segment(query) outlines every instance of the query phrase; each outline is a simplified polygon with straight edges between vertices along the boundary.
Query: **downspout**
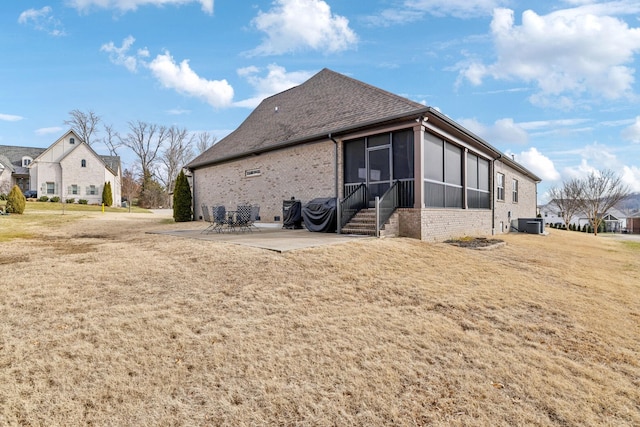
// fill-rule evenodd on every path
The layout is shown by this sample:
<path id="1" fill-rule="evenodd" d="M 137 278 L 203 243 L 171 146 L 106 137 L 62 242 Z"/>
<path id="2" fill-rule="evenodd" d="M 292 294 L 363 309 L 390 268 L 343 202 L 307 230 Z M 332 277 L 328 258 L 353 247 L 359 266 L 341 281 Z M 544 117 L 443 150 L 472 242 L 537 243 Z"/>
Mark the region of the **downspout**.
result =
<path id="1" fill-rule="evenodd" d="M 341 211 L 339 194 L 338 189 L 338 140 L 334 139 L 331 133 L 327 134 L 329 139 L 334 142 L 334 168 L 335 172 L 334 181 L 334 191 L 336 199 L 336 217 L 337 227 L 336 231 L 339 235 L 341 231 Z"/>
<path id="2" fill-rule="evenodd" d="M 497 158 L 494 159 L 493 164 L 493 168 L 491 176 L 492 177 L 491 182 L 491 188 L 492 186 L 491 195 L 491 201 L 492 221 L 492 234 L 496 234 L 495 227 L 495 201 L 496 197 L 495 196 L 495 175 L 496 177 L 495 162 L 503 157 L 500 153 Z M 500 233 L 504 232 L 500 229 Z M 510 223 L 509 226 L 510 228 Z"/>

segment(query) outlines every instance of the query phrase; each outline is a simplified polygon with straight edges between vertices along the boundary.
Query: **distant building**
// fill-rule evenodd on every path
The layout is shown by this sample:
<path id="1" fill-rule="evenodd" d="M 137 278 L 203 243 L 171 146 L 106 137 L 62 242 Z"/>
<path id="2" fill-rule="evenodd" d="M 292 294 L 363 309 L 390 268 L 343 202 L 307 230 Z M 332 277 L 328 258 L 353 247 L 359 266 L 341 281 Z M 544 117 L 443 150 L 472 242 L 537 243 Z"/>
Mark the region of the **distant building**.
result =
<path id="1" fill-rule="evenodd" d="M 121 206 L 121 166 L 119 156 L 99 156 L 90 146 L 82 141 L 71 129 L 46 149 L 29 147 L 20 147 L 0 145 L 0 192 L 7 193 L 16 184 L 24 192 L 31 190 L 36 191 L 38 196 L 59 197 L 63 200 L 72 199 L 85 199 L 90 204 L 100 204 L 102 200 L 102 192 L 106 181 L 111 183 L 114 206 Z"/>
<path id="2" fill-rule="evenodd" d="M 620 210 L 616 208 L 612 208 L 605 212 L 602 216 L 606 233 L 607 232 L 623 232 L 628 228 L 627 223 L 627 216 Z M 565 225 L 562 215 L 562 211 L 558 206 L 557 202 L 553 200 L 539 208 L 540 215 L 544 220 L 546 224 Z M 587 216 L 584 212 L 579 212 L 573 215 L 569 223 L 574 226 L 582 228 L 584 226 L 589 224 L 589 220 Z"/>

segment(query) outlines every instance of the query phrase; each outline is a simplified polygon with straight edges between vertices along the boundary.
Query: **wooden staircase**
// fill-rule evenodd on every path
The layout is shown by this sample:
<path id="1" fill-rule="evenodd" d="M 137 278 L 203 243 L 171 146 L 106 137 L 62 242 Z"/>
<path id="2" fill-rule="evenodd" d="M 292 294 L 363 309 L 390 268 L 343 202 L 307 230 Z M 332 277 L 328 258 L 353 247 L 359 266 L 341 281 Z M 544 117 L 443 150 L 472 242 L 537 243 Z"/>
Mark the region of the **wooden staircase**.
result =
<path id="1" fill-rule="evenodd" d="M 350 234 L 376 236 L 376 224 L 375 226 L 376 216 L 375 209 L 361 209 L 341 230 L 341 234 Z M 380 231 L 380 237 L 398 237 L 398 213 L 394 212 L 387 222 L 385 223 Z"/>

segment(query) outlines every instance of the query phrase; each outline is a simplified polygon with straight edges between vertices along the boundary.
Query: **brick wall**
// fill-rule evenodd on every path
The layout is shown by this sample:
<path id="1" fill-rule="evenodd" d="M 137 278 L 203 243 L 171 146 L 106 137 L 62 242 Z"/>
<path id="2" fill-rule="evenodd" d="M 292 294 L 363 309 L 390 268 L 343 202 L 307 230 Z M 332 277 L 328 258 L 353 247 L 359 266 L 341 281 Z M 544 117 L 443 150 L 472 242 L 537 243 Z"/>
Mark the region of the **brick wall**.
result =
<path id="1" fill-rule="evenodd" d="M 509 232 L 511 221 L 520 218 L 531 218 L 536 217 L 537 211 L 537 187 L 536 182 L 517 171 L 506 165 L 500 161 L 494 161 L 494 198 L 497 193 L 497 189 L 495 177 L 497 173 L 503 173 L 505 176 L 505 194 L 504 201 L 495 200 L 495 234 L 499 234 Z M 512 191 L 513 187 L 512 182 L 514 178 L 518 180 L 518 202 L 513 202 L 512 197 Z"/>
<path id="2" fill-rule="evenodd" d="M 274 222 L 277 215 L 282 222 L 282 202 L 293 197 L 304 204 L 312 199 L 320 197 L 335 197 L 335 170 L 334 143 L 328 140 L 322 142 L 297 146 L 198 169 L 194 171 L 194 211 L 196 220 L 202 215 L 201 205 L 224 205 L 229 209 L 234 209 L 239 204 L 247 203 L 260 205 L 260 214 L 262 222 Z M 253 171 L 254 175 L 246 176 L 246 171 Z"/>
<path id="3" fill-rule="evenodd" d="M 466 236 L 488 236 L 492 235 L 491 210 L 461 209 L 400 209 L 400 236 L 415 238 L 427 241 L 439 241 Z"/>

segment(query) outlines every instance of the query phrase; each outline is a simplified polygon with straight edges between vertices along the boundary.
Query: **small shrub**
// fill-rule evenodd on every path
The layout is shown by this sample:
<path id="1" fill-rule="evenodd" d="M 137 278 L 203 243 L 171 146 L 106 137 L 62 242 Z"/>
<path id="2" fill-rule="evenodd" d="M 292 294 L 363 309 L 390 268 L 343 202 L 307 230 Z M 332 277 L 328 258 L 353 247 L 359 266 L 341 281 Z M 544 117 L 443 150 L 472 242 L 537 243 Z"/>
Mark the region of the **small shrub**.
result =
<path id="1" fill-rule="evenodd" d="M 102 197 L 102 203 L 106 206 L 111 206 L 113 203 L 113 199 L 111 186 L 110 182 L 106 182 L 103 188 Z"/>
<path id="2" fill-rule="evenodd" d="M 66 203 L 71 204 L 75 203 L 75 198 L 68 198 L 67 200 L 66 198 Z"/>
<path id="3" fill-rule="evenodd" d="M 7 195 L 3 193 L 0 193 L 0 200 L 2 201 L 7 200 Z"/>
<path id="4" fill-rule="evenodd" d="M 80 204 L 84 204 L 84 205 L 88 204 L 88 200 L 84 199 L 79 199 L 78 202 Z"/>
<path id="5" fill-rule="evenodd" d="M 14 184 L 14 186 L 8 195 L 6 204 L 5 209 L 6 212 L 11 213 L 21 214 L 24 212 L 26 205 L 26 199 L 18 186 Z"/>
<path id="6" fill-rule="evenodd" d="M 38 201 L 43 202 L 47 202 L 49 200 L 48 196 L 42 195 L 44 196 L 39 197 L 38 200 Z"/>
<path id="7" fill-rule="evenodd" d="M 60 197 L 56 196 L 52 197 L 51 196 L 50 202 L 54 202 L 55 203 L 60 202 Z"/>

